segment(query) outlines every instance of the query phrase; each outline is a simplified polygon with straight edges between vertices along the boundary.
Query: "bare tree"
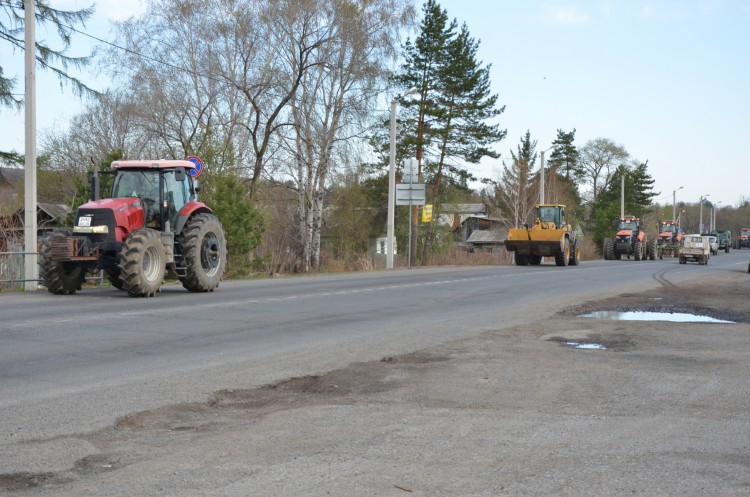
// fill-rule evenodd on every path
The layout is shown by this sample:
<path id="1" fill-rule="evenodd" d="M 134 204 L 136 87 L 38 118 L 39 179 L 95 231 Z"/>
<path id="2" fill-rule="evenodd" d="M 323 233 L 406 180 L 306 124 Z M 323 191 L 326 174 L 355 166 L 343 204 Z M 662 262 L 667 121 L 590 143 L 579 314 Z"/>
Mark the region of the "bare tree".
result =
<path id="1" fill-rule="evenodd" d="M 612 174 L 618 166 L 625 163 L 629 158 L 629 154 L 623 146 L 617 144 L 611 140 L 604 138 L 597 138 L 590 141 L 580 150 L 579 163 L 583 170 L 583 180 L 591 188 L 587 193 L 592 204 L 595 202 L 599 193 L 607 188 Z"/>
<path id="2" fill-rule="evenodd" d="M 319 0 L 304 2 L 305 8 L 313 9 L 316 31 L 328 33 L 329 39 L 318 47 L 300 81 L 299 89 L 292 100 L 293 136 L 295 167 L 292 172 L 298 188 L 298 206 L 302 271 L 320 267 L 320 247 L 326 186 L 333 168 L 336 151 L 342 153 L 350 139 L 363 133 L 366 128 L 365 122 L 370 114 L 378 94 L 386 82 L 388 62 L 394 59 L 397 50 L 399 31 L 411 20 L 413 13 L 408 3 L 395 0 L 340 1 Z"/>
<path id="3" fill-rule="evenodd" d="M 501 178 L 495 189 L 495 200 L 509 225 L 512 221 L 512 227 L 517 227 L 521 224 L 528 221 L 530 213 L 534 204 L 538 187 L 534 188 L 534 170 L 536 159 L 536 149 L 537 141 L 531 139 L 530 131 L 527 131 L 520 141 L 515 152 L 511 151 L 512 160 L 510 166 L 503 162 L 503 170 Z"/>

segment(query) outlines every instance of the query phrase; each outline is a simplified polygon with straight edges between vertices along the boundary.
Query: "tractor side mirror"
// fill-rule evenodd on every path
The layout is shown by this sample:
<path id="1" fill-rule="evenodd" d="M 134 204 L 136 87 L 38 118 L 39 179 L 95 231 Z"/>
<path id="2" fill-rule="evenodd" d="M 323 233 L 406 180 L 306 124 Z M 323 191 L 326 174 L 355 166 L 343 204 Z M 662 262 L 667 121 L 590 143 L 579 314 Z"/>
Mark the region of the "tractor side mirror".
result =
<path id="1" fill-rule="evenodd" d="M 185 181 L 186 173 L 184 167 L 177 167 L 175 170 L 175 180 L 179 182 L 183 182 Z"/>

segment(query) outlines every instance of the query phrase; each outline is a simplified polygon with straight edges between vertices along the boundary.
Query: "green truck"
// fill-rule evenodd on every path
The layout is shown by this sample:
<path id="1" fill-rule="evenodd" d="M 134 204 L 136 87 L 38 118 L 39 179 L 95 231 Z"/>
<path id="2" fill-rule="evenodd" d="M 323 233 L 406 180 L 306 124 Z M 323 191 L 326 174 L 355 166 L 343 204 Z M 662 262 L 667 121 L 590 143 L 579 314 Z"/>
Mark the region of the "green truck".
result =
<path id="1" fill-rule="evenodd" d="M 714 230 L 709 234 L 718 237 L 719 250 L 723 250 L 725 253 L 729 253 L 730 248 L 732 243 L 732 234 L 731 230 L 718 231 Z"/>

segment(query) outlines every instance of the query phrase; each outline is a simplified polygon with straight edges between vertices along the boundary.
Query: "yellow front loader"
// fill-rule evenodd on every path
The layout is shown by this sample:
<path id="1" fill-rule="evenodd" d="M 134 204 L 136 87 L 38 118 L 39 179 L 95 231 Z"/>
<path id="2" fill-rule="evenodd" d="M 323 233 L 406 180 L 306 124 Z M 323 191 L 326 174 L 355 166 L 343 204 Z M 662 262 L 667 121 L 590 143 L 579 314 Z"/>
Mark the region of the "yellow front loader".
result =
<path id="1" fill-rule="evenodd" d="M 577 242 L 575 232 L 565 219 L 565 206 L 560 204 L 537 204 L 536 208 L 536 219 L 534 225 L 529 227 L 511 229 L 505 242 L 505 246 L 508 251 L 515 253 L 515 263 L 520 266 L 541 264 L 543 257 L 554 257 L 557 266 L 578 265 L 580 256 L 580 248 Z"/>

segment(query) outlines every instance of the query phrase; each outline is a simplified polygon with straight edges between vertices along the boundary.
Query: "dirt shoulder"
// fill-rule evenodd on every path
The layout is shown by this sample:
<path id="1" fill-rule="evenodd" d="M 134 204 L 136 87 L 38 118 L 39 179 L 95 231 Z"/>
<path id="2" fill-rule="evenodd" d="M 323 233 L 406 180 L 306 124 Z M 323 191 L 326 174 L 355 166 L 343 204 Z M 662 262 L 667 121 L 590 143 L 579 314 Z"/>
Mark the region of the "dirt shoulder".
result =
<path id="1" fill-rule="evenodd" d="M 358 363 L 318 376 L 295 378 L 261 388 L 216 392 L 208 402 L 167 406 L 153 411 L 132 413 L 105 430 L 48 440 L 21 440 L 15 448 L 18 458 L 4 457 L 0 488 L 5 495 L 175 495 L 268 495 L 283 496 L 422 495 L 426 496 L 613 495 L 746 496 L 750 490 L 750 308 L 747 304 L 750 275 L 735 270 L 694 285 L 672 285 L 664 281 L 661 289 L 584 303 L 545 320 L 484 332 L 480 336 L 374 362 Z M 599 310 L 685 312 L 736 322 L 732 324 L 614 321 L 579 317 Z M 56 453 L 64 460 L 49 461 L 49 453 Z M 600 345 L 590 350 L 574 345 Z"/>

